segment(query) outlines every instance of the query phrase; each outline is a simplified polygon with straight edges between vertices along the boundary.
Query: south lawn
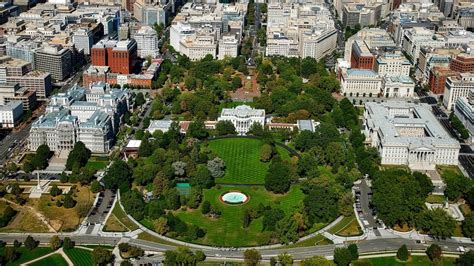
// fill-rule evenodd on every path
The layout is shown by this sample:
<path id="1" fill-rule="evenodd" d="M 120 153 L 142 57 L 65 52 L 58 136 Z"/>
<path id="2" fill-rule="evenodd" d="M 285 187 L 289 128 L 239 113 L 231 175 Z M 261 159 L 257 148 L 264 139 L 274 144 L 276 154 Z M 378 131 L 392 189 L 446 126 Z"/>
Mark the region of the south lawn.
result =
<path id="1" fill-rule="evenodd" d="M 223 138 L 225 139 L 220 139 L 209 141 L 209 149 L 217 154 L 221 158 L 223 159 L 226 165 L 225 176 L 221 178 L 216 178 L 216 183 L 227 184 L 264 184 L 264 179 L 269 167 L 269 163 L 264 163 L 260 161 L 260 149 L 262 145 L 262 141 L 257 139 L 243 138 Z M 277 151 L 282 159 L 286 160 L 290 159 L 289 152 L 277 145 Z"/>
<path id="2" fill-rule="evenodd" d="M 219 209 L 222 213 L 220 217 L 216 219 L 207 217 L 202 214 L 200 209 L 184 211 L 177 211 L 176 214 L 180 219 L 190 224 L 194 224 L 206 230 L 206 234 L 204 238 L 197 240 L 197 243 L 219 246 L 229 246 L 233 247 L 244 246 L 252 246 L 262 244 L 258 242 L 265 240 L 265 235 L 262 231 L 262 217 L 251 222 L 249 228 L 243 228 L 243 213 L 246 208 L 255 207 L 261 203 L 265 205 L 269 205 L 280 208 L 288 214 L 292 213 L 304 198 L 304 194 L 299 187 L 294 185 L 289 192 L 283 195 L 279 195 L 268 192 L 262 187 L 252 186 L 254 187 L 246 187 L 218 186 L 204 191 L 204 200 L 208 200 L 211 204 Z M 247 195 L 251 198 L 246 204 L 234 206 L 223 203 L 219 200 L 219 196 L 224 193 L 232 190 L 239 190 Z"/>
<path id="3" fill-rule="evenodd" d="M 384 257 L 365 259 L 359 259 L 351 264 L 355 266 L 361 265 L 384 266 L 401 266 L 405 265 L 422 266 L 429 266 L 433 264 L 427 256 L 411 256 L 409 261 L 403 263 L 397 260 L 396 257 Z M 455 265 L 455 258 L 450 258 L 444 257 L 439 263 L 434 265 L 444 266 L 448 266 Z"/>
<path id="4" fill-rule="evenodd" d="M 64 258 L 59 254 L 54 254 L 47 257 L 33 263 L 27 265 L 34 266 L 53 266 L 51 265 L 58 266 L 67 266 L 68 264 Z"/>

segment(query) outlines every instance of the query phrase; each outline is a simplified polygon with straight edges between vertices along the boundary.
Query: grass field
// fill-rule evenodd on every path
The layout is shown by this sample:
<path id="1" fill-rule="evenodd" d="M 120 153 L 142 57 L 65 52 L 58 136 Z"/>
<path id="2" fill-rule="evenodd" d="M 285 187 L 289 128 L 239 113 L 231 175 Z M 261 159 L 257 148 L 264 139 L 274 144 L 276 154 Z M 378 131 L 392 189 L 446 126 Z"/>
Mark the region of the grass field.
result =
<path id="1" fill-rule="evenodd" d="M 113 216 L 118 220 L 121 226 L 126 228 L 126 231 L 131 231 L 135 230 L 139 228 L 134 222 L 129 219 L 124 211 L 121 207 L 120 204 L 116 203 L 112 211 L 112 213 L 109 218 Z M 106 226 L 108 222 L 109 224 L 110 227 L 111 225 L 111 223 L 110 225 L 109 220 L 107 220 Z M 108 228 L 109 231 L 112 228 Z"/>
<path id="2" fill-rule="evenodd" d="M 125 232 L 130 231 L 114 216 L 116 215 L 111 214 L 107 220 L 105 225 L 103 229 L 103 231 L 110 232 Z"/>
<path id="3" fill-rule="evenodd" d="M 67 266 L 68 264 L 64 258 L 59 254 L 54 254 L 52 255 L 47 257 L 31 264 L 27 264 L 33 266 L 53 266 L 51 265 L 58 266 Z"/>
<path id="4" fill-rule="evenodd" d="M 10 262 L 5 265 L 8 266 L 14 266 L 19 265 L 32 260 L 40 257 L 52 252 L 52 249 L 48 247 L 38 247 L 30 251 L 24 247 L 21 247 L 18 249 L 19 255 L 18 259 L 13 262 Z M 0 254 L 3 254 L 3 248 L 0 248 Z"/>
<path id="5" fill-rule="evenodd" d="M 173 243 L 154 236 L 148 233 L 144 232 L 141 233 L 137 235 L 138 239 L 143 240 L 144 240 L 156 243 L 173 246 L 175 246 L 177 245 Z"/>
<path id="6" fill-rule="evenodd" d="M 409 261 L 404 263 L 397 261 L 396 257 L 385 257 L 365 259 L 361 259 L 352 263 L 352 265 L 356 266 L 360 265 L 387 266 L 409 265 L 414 266 L 430 266 L 434 264 L 425 256 L 412 256 Z M 441 262 L 435 265 L 442 266 L 448 266 L 455 265 L 455 258 L 443 258 Z"/>
<path id="7" fill-rule="evenodd" d="M 76 203 L 75 207 L 69 209 L 62 207 L 57 207 L 51 196 L 43 194 L 40 199 L 31 199 L 27 202 L 36 209 L 43 213 L 50 221 L 50 223 L 57 231 L 73 231 L 80 223 L 82 218 L 86 215 L 94 201 L 95 194 L 91 193 L 89 188 L 86 186 L 77 186 L 77 190 L 74 198 L 77 203 Z"/>
<path id="8" fill-rule="evenodd" d="M 69 250 L 65 250 L 65 252 L 74 264 L 76 266 L 86 266 L 93 265 L 91 254 L 91 252 L 87 250 L 79 248 L 74 248 Z"/>
<path id="9" fill-rule="evenodd" d="M 95 171 L 102 170 L 107 166 L 108 162 L 108 158 L 106 157 L 91 157 L 85 166 L 86 168 L 91 169 Z"/>
<path id="10" fill-rule="evenodd" d="M 362 234 L 362 231 L 355 216 L 353 214 L 352 216 L 346 217 L 345 217 L 338 223 L 331 228 L 329 230 L 330 233 L 346 237 L 353 236 L 357 236 Z"/>
<path id="11" fill-rule="evenodd" d="M 445 201 L 445 196 L 443 195 L 435 195 L 431 194 L 427 196 L 426 201 L 426 202 L 431 203 L 444 203 Z"/>
<path id="12" fill-rule="evenodd" d="M 318 235 L 300 242 L 290 245 L 279 248 L 278 249 L 296 248 L 299 247 L 309 247 L 319 245 L 326 245 L 333 244 L 333 242 L 322 235 L 318 234 Z"/>
<path id="13" fill-rule="evenodd" d="M 260 204 L 277 206 L 288 214 L 294 211 L 303 199 L 304 195 L 298 186 L 293 186 L 287 194 L 283 195 L 277 195 L 267 192 L 263 187 L 216 187 L 204 191 L 204 200 L 210 201 L 212 206 L 217 207 L 223 214 L 217 219 L 213 219 L 206 216 L 202 215 L 200 209 L 188 211 L 176 211 L 178 217 L 190 224 L 194 224 L 206 230 L 206 236 L 196 241 L 197 243 L 221 246 L 251 246 L 256 245 L 266 237 L 262 230 L 262 217 L 251 222 L 249 228 L 243 228 L 243 214 L 245 209 L 251 207 L 255 207 Z M 224 204 L 220 202 L 219 197 L 221 194 L 230 190 L 238 190 L 250 196 L 250 200 L 244 205 L 233 206 Z"/>
<path id="14" fill-rule="evenodd" d="M 264 179 L 270 163 L 264 163 L 260 161 L 260 148 L 262 143 L 259 139 L 237 138 L 229 138 L 225 139 L 220 139 L 209 141 L 209 148 L 225 161 L 226 166 L 225 175 L 224 177 L 216 179 L 216 183 L 241 184 L 264 184 Z M 277 145 L 277 151 L 283 159 L 289 159 L 290 157 L 289 152 Z"/>

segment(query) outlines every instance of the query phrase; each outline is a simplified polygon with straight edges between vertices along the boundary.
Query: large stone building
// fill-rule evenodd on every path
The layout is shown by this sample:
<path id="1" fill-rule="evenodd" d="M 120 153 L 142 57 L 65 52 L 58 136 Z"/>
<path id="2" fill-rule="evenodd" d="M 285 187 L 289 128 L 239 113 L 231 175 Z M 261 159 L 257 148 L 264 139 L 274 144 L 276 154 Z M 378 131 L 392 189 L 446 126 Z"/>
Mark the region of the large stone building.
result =
<path id="1" fill-rule="evenodd" d="M 472 145 L 472 138 L 474 135 L 474 90 L 470 90 L 468 97 L 460 97 L 456 102 L 455 108 L 454 109 L 454 113 L 459 119 L 463 124 L 470 134 L 470 136 L 469 140 Z"/>
<path id="2" fill-rule="evenodd" d="M 383 79 L 375 72 L 373 70 L 359 69 L 343 69 L 341 77 L 341 91 L 344 95 L 357 97 L 362 96 L 367 96 L 374 97 L 380 94 L 382 89 L 382 83 Z"/>
<path id="3" fill-rule="evenodd" d="M 455 76 L 451 76 L 447 78 L 444 93 L 443 100 L 443 104 L 447 110 L 452 110 L 458 98 L 463 97 L 468 97 L 470 90 L 474 89 L 474 73 L 462 73 Z"/>
<path id="4" fill-rule="evenodd" d="M 381 164 L 400 165 L 406 165 L 413 169 L 434 170 L 436 165 L 458 165 L 458 157 L 460 148 L 460 144 L 448 134 L 433 114 L 431 110 L 431 106 L 427 104 L 411 103 L 396 101 L 390 101 L 381 103 L 369 102 L 365 104 L 364 119 L 364 132 L 368 143 L 377 149 L 381 157 Z"/>
<path id="5" fill-rule="evenodd" d="M 46 110 L 46 113 L 33 123 L 30 130 L 29 141 L 29 149 L 34 151 L 42 144 L 47 144 L 52 151 L 58 152 L 71 150 L 76 142 L 80 141 L 84 143 L 86 147 L 94 153 L 108 153 L 114 142 L 115 136 L 118 132 L 120 124 L 126 111 L 129 110 L 129 92 L 125 89 L 111 89 L 104 83 L 94 83 L 88 90 L 78 87 L 74 87 L 65 93 L 60 93 L 52 97 L 49 105 Z"/>
<path id="6" fill-rule="evenodd" d="M 246 134 L 254 123 L 257 123 L 263 126 L 265 125 L 265 109 L 255 109 L 250 107 L 246 105 L 242 105 L 235 108 L 223 108 L 221 113 L 219 117 L 218 116 L 218 121 L 231 121 L 233 124 L 238 134 Z"/>
<path id="7" fill-rule="evenodd" d="M 35 65 L 36 69 L 42 71 L 50 73 L 52 78 L 57 81 L 61 81 L 69 77 L 73 72 L 73 54 L 71 50 L 67 48 L 63 48 L 62 46 L 47 46 L 42 49 L 37 51 L 36 52 L 35 61 Z"/>

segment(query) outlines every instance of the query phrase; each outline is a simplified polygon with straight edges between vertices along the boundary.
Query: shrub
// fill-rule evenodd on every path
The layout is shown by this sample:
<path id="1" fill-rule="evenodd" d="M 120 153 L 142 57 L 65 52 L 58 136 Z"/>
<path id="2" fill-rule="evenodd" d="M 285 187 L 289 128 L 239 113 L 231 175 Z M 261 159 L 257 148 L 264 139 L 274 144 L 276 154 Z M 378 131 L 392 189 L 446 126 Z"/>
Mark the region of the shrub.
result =
<path id="1" fill-rule="evenodd" d="M 398 250 L 396 255 L 399 260 L 403 261 L 407 261 L 409 258 L 410 254 L 408 250 L 406 245 L 402 245 Z"/>

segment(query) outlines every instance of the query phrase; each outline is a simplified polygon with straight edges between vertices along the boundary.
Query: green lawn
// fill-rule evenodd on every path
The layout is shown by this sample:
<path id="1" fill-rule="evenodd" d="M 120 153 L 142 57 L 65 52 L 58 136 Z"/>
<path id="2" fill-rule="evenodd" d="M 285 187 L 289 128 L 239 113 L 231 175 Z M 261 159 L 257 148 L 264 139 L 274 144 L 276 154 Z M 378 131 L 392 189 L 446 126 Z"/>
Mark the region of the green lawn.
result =
<path id="1" fill-rule="evenodd" d="M 212 206 L 216 206 L 223 214 L 217 219 L 212 219 L 202 215 L 200 209 L 189 211 L 177 211 L 176 213 L 179 218 L 190 224 L 194 224 L 206 230 L 206 236 L 196 241 L 197 243 L 220 246 L 252 246 L 265 242 L 265 235 L 262 231 L 262 217 L 253 221 L 248 228 L 242 228 L 243 213 L 246 208 L 255 207 L 261 203 L 268 205 L 278 206 L 288 214 L 294 211 L 303 199 L 304 195 L 298 186 L 293 186 L 287 194 L 283 195 L 276 195 L 267 191 L 262 187 L 232 187 L 224 186 L 220 188 L 216 187 L 204 191 L 204 200 L 210 201 Z M 219 197 L 221 194 L 230 190 L 238 190 L 250 196 L 250 200 L 246 204 L 234 206 L 224 204 L 220 202 Z"/>
<path id="2" fill-rule="evenodd" d="M 5 265 L 10 266 L 19 265 L 32 260 L 40 257 L 52 252 L 52 249 L 48 247 L 38 247 L 30 251 L 24 247 L 20 247 L 18 250 L 19 254 L 20 252 L 18 259 L 13 262 L 10 262 Z M 3 254 L 3 248 L 0 248 L 0 254 Z"/>
<path id="3" fill-rule="evenodd" d="M 229 138 L 225 139 L 220 139 L 209 141 L 209 148 L 225 161 L 226 166 L 225 177 L 216 179 L 216 183 L 241 184 L 264 184 L 264 179 L 270 163 L 264 163 L 260 161 L 260 148 L 262 144 L 261 140 L 245 138 Z M 277 151 L 283 159 L 289 159 L 290 157 L 288 151 L 278 146 L 277 147 Z"/>
<path id="4" fill-rule="evenodd" d="M 85 166 L 86 168 L 91 169 L 95 171 L 102 170 L 107 166 L 108 162 L 108 158 L 106 157 L 91 157 Z"/>
<path id="5" fill-rule="evenodd" d="M 295 248 L 300 247 L 309 247 L 317 245 L 328 245 L 333 244 L 333 242 L 322 235 L 319 234 L 315 236 L 305 240 L 291 245 L 285 246 L 278 248 L 279 249 Z"/>
<path id="6" fill-rule="evenodd" d="M 355 216 L 353 215 L 348 217 L 344 217 L 341 221 L 328 230 L 330 233 L 338 235 L 347 237 L 352 236 L 358 236 L 362 234 L 362 231 Z"/>
<path id="7" fill-rule="evenodd" d="M 385 257 L 365 259 L 361 259 L 357 261 L 352 263 L 352 265 L 356 266 L 360 265 L 387 266 L 409 265 L 416 266 L 429 266 L 433 265 L 429 258 L 425 256 L 412 256 L 408 262 L 404 263 L 397 261 L 396 257 Z M 442 266 L 448 266 L 455 265 L 455 258 L 443 258 L 441 262 L 435 265 Z M 367 264 L 368 261 L 371 264 Z"/>
<path id="8" fill-rule="evenodd" d="M 53 266 L 51 265 L 58 266 L 63 266 L 61 265 L 67 266 L 68 264 L 64 258 L 59 254 L 54 254 L 52 255 L 47 257 L 43 259 L 28 265 L 35 266 Z M 88 265 L 93 265 L 91 264 L 90 264 Z"/>
<path id="9" fill-rule="evenodd" d="M 131 231 L 138 229 L 138 227 L 134 222 L 129 219 L 124 211 L 121 207 L 120 204 L 116 203 L 113 210 L 112 209 L 112 214 L 125 226 Z"/>
<path id="10" fill-rule="evenodd" d="M 65 250 L 65 252 L 74 264 L 76 266 L 84 266 L 93 265 L 92 261 L 91 252 L 87 250 L 79 248 L 74 248 L 69 250 Z"/>

